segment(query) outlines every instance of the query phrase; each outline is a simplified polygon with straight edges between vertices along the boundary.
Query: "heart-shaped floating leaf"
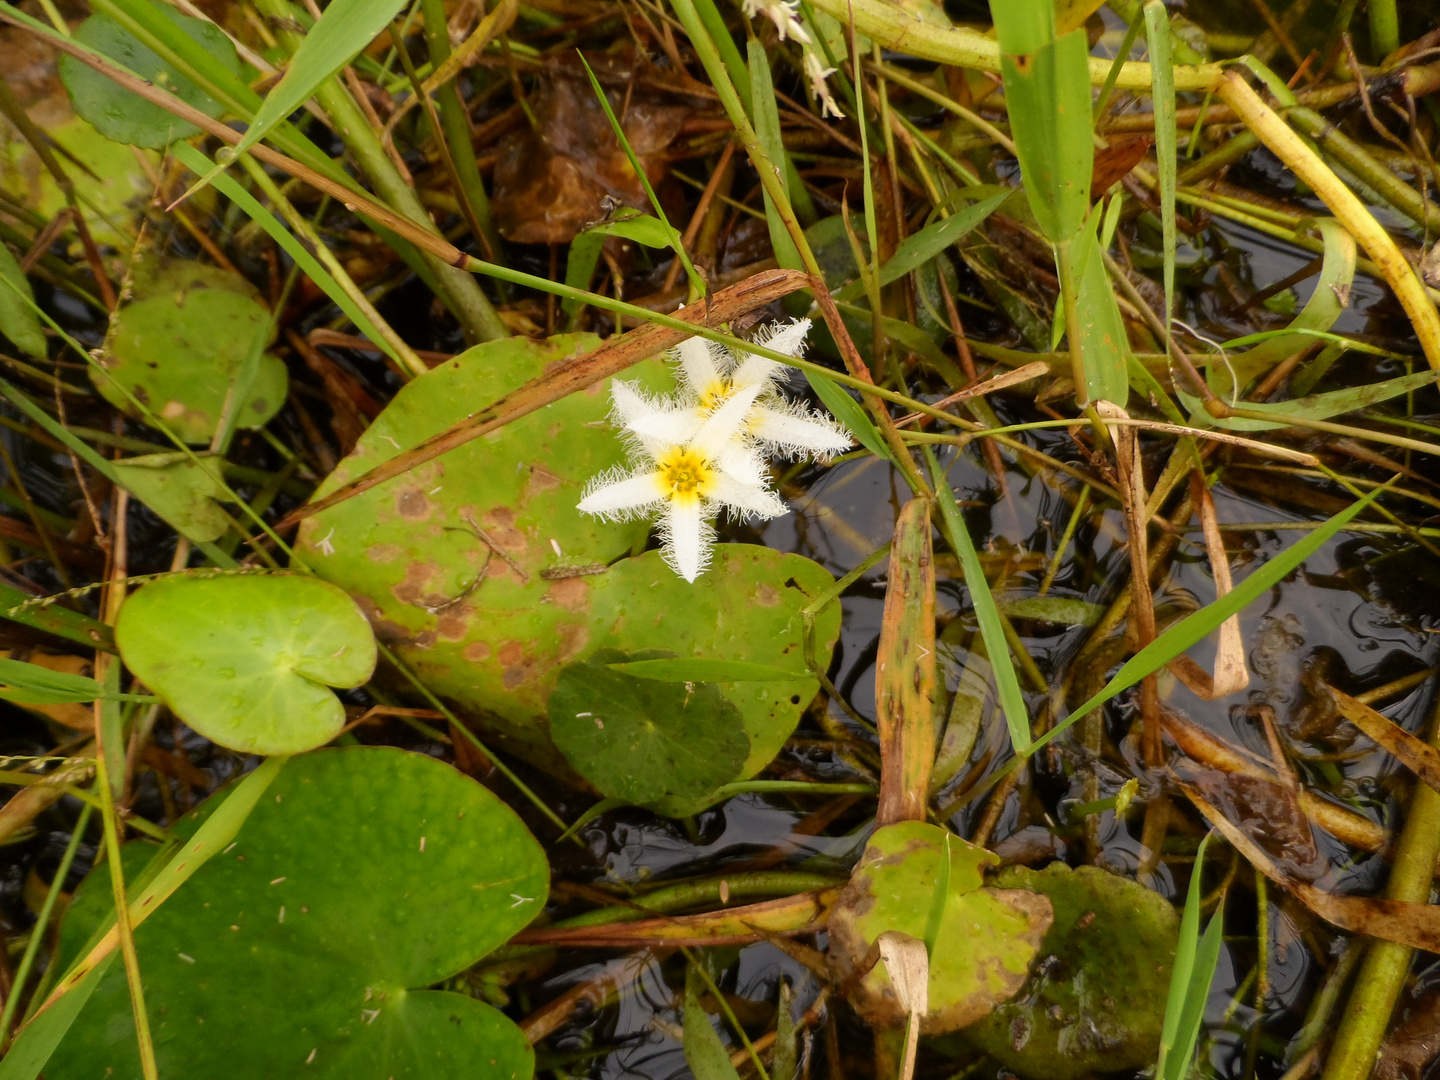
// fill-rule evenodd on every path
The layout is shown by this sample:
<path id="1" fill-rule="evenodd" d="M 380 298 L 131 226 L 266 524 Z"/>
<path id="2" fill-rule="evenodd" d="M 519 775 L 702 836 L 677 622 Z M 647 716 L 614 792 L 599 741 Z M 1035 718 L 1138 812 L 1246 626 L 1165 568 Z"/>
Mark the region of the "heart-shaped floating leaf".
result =
<path id="1" fill-rule="evenodd" d="M 529 1080 L 534 1057 L 522 1033 L 506 1016 L 467 995 L 425 989 L 464 970 L 528 923 L 544 906 L 549 871 L 542 851 L 512 811 L 481 785 L 434 759 L 387 747 L 325 749 L 290 761 L 261 799 L 229 849 L 210 860 L 136 931 L 136 939 L 160 1075 L 191 1080 L 229 1080 L 236 1077 L 393 1078 L 397 1080 Z M 124 971 L 113 963 L 44 1071 L 49 1080 L 139 1080 L 141 1074 Z M 62 955 L 72 958 L 111 908 L 109 877 L 103 868 L 83 883 L 62 927 Z M 190 835 L 222 795 L 177 824 L 177 833 Z M 149 853 L 140 844 L 131 844 L 140 864 Z"/>
<path id="2" fill-rule="evenodd" d="M 109 139 L 152 149 L 162 149 L 174 140 L 198 133 L 198 128 L 128 90 L 69 55 L 60 56 L 59 72 L 76 112 Z M 223 107 L 151 51 L 115 20 L 104 14 L 93 14 L 75 30 L 74 37 L 80 43 L 116 61 L 214 118 L 220 115 Z M 160 4 L 158 10 L 172 20 L 220 65 L 237 77 L 241 72 L 241 65 L 234 46 L 216 24 L 184 15 Z"/>
<path id="3" fill-rule="evenodd" d="M 683 800 L 700 799 L 739 775 L 751 748 L 739 710 L 724 697 L 716 684 L 660 681 L 625 673 L 627 659 L 642 664 L 650 658 L 629 656 L 614 649 L 600 649 L 587 661 L 570 664 L 561 671 L 549 705 L 552 735 L 571 765 L 605 795 L 641 805 L 668 797 Z"/>
<path id="4" fill-rule="evenodd" d="M 329 687 L 356 687 L 370 679 L 378 655 L 370 626 L 352 599 L 340 589 L 309 576 L 248 574 L 160 579 L 138 590 L 123 606 L 115 628 L 116 643 L 127 666 L 183 720 L 206 738 L 243 753 L 292 754 L 325 744 L 344 726 L 344 708 Z"/>
<path id="5" fill-rule="evenodd" d="M 819 687 L 803 662 L 801 610 L 834 580 L 811 560 L 758 547 L 720 545 L 711 569 L 690 586 L 653 553 L 625 558 L 647 535 L 644 522 L 610 523 L 583 515 L 575 508 L 590 477 L 623 461 L 623 445 L 607 420 L 609 396 L 607 384 L 575 393 L 302 523 L 297 550 L 324 577 L 351 591 L 370 614 L 379 635 L 435 691 L 475 716 L 494 743 L 556 773 L 574 775 L 550 738 L 547 703 L 562 668 L 607 647 L 634 653 L 660 648 L 680 658 L 764 665 L 797 673 L 790 681 L 729 682 L 709 674 L 741 715 L 752 748 L 740 776 L 752 776 L 774 758 Z M 355 451 L 319 489 L 323 495 L 597 344 L 590 335 L 560 335 L 541 343 L 512 338 L 476 347 L 406 385 L 359 441 Z M 825 666 L 838 634 L 839 608 L 832 604 L 816 621 L 816 659 Z M 625 373 L 652 391 L 672 389 L 675 381 L 657 364 L 646 361 Z"/>
<path id="6" fill-rule="evenodd" d="M 209 443 L 216 430 L 234 377 L 257 344 L 257 338 L 273 331 L 266 306 L 238 289 L 217 287 L 207 279 L 202 286 L 165 290 L 123 306 L 113 315 L 101 364 L 109 376 L 92 370 L 92 380 L 102 395 L 119 409 L 141 418 L 124 391 L 130 393 L 186 443 Z M 263 426 L 282 407 L 287 393 L 287 373 L 282 360 L 266 352 L 236 414 L 236 426 L 248 428 Z"/>
<path id="7" fill-rule="evenodd" d="M 1172 905 L 1158 894 L 1133 881 L 1090 866 L 1074 869 L 1058 862 L 1038 872 L 1021 867 L 1008 868 L 994 878 L 996 887 L 1032 889 L 1050 898 L 1055 918 L 1040 947 L 1050 960 L 1031 975 L 1022 992 L 964 1031 L 967 1038 L 1017 1074 L 1049 1080 L 1071 1080 L 1095 1072 L 1129 1071 L 1153 1062 L 1157 1054 L 1177 941 L 1178 918 Z"/>
<path id="8" fill-rule="evenodd" d="M 196 543 L 212 542 L 222 536 L 229 528 L 229 517 L 218 503 L 229 498 L 212 469 L 218 472 L 220 461 L 219 455 L 197 455 L 198 461 L 181 452 L 144 455 L 115 461 L 111 465 L 124 487 L 184 536 Z"/>
<path id="9" fill-rule="evenodd" d="M 981 866 L 998 862 L 998 857 L 935 826 L 919 822 L 901 822 L 876 830 L 832 912 L 829 924 L 831 960 L 842 982 L 852 985 L 851 999 L 859 1011 L 874 1023 L 896 1027 L 907 1018 L 882 963 L 865 970 L 872 947 L 883 932 L 896 931 L 931 944 L 927 1011 L 921 1025 L 927 1034 L 941 1034 L 968 1025 L 1014 994 L 1027 979 L 1028 967 L 1051 920 L 1050 901 L 1034 891 L 983 887 Z"/>

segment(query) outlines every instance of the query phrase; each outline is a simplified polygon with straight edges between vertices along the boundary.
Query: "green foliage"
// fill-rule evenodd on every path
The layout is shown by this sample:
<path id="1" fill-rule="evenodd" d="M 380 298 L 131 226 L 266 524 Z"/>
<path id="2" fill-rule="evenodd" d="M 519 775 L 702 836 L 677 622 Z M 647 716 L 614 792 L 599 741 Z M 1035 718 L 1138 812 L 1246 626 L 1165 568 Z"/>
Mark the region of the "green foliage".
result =
<path id="1" fill-rule="evenodd" d="M 205 543 L 219 539 L 229 528 L 229 516 L 219 504 L 229 497 L 218 477 L 221 460 L 218 455 L 197 455 L 198 461 L 181 452 L 153 454 L 118 460 L 111 465 L 121 484 L 181 534 L 194 542 Z"/>
<path id="2" fill-rule="evenodd" d="M 615 671 L 628 657 L 617 649 L 599 649 L 585 662 L 572 663 L 561 670 L 548 704 L 552 737 L 571 764 L 604 795 L 637 804 L 653 803 L 668 798 L 684 801 L 702 799 L 738 776 L 751 749 L 738 710 L 713 683 L 664 682 Z"/>
<path id="3" fill-rule="evenodd" d="M 548 702 L 562 668 L 607 647 L 631 653 L 660 648 L 680 657 L 801 667 L 801 608 L 833 582 L 828 572 L 805 558 L 747 546 L 719 545 L 712 568 L 691 586 L 676 576 L 656 552 L 625 558 L 645 541 L 648 524 L 602 522 L 575 509 L 587 481 L 623 461 L 623 448 L 609 422 L 608 382 L 533 412 L 402 477 L 324 511 L 301 526 L 297 550 L 318 573 L 353 593 L 370 613 L 381 637 L 436 694 L 465 708 L 497 744 L 561 775 L 575 775 L 549 737 Z M 442 430 L 597 343 L 591 335 L 561 335 L 542 342 L 514 339 L 478 346 L 406 385 L 358 442 L 354 452 L 320 488 L 320 495 Z M 739 711 L 752 747 L 741 775 L 749 778 L 775 756 L 819 686 L 809 674 L 789 682 L 733 683 L 722 693 Z M 652 392 L 674 385 L 663 365 L 647 361 L 626 373 Z M 819 663 L 826 663 L 839 628 L 837 608 L 818 621 Z"/>
<path id="4" fill-rule="evenodd" d="M 687 970 L 683 1018 L 683 1050 L 686 1062 L 697 1080 L 738 1080 L 738 1072 L 730 1059 L 729 1054 L 699 1000 L 705 987 L 693 965 L 687 965 Z"/>
<path id="5" fill-rule="evenodd" d="M 894 1026 L 905 1018 L 883 964 L 860 971 L 873 943 L 885 931 L 897 931 L 926 942 L 930 949 L 928 1011 L 921 1030 L 938 1035 L 970 1024 L 1019 990 L 1051 919 L 1049 900 L 1032 892 L 983 888 L 982 867 L 998 862 L 997 857 L 930 823 L 904 822 L 881 827 L 873 834 L 829 921 L 831 955 L 843 979 L 854 979 L 853 1003 L 871 1022 Z"/>
<path id="6" fill-rule="evenodd" d="M 187 444 L 209 443 L 217 430 L 231 382 L 254 349 L 257 338 L 274 336 L 268 309 L 250 294 L 243 280 L 213 269 L 194 270 L 197 264 L 183 264 L 172 272 L 160 273 L 138 299 L 122 307 L 113 315 L 101 364 L 110 378 L 92 370 L 92 380 L 102 395 L 116 407 L 139 417 L 120 388 L 130 391 Z M 261 427 L 281 409 L 287 393 L 287 373 L 282 360 L 268 353 L 261 357 L 258 371 L 236 412 L 235 427 Z M 216 278 L 233 278 L 237 284 L 225 287 Z"/>
<path id="7" fill-rule="evenodd" d="M 99 699 L 135 701 L 151 701 L 155 699 L 143 695 L 121 694 L 107 694 L 97 681 L 87 677 L 49 669 L 38 665 L 0 657 L 0 699 L 23 704 L 50 704 L 87 702 Z"/>
<path id="8" fill-rule="evenodd" d="M 1196 855 L 1180 926 L 1176 957 L 1168 992 L 1155 1074 L 1159 1080 L 1184 1080 L 1188 1076 L 1222 944 L 1223 926 L 1223 903 L 1212 916 L 1202 938 L 1199 931 L 1203 894 L 1201 885 L 1204 856 L 1210 839 L 1208 834 L 1202 841 Z"/>
<path id="9" fill-rule="evenodd" d="M 1093 1073 L 1137 1069 L 1153 1059 L 1160 1042 L 1165 995 L 1175 954 L 1178 918 L 1166 899 L 1133 881 L 1093 867 L 1072 868 L 1057 862 L 1038 872 L 1021 867 L 1004 869 L 991 881 L 994 888 L 1031 890 L 1049 898 L 1055 917 L 1039 948 L 1047 961 L 1034 969 L 1021 992 L 965 1030 L 966 1037 L 1010 1070 L 1024 1076 L 1071 1080 Z"/>
<path id="10" fill-rule="evenodd" d="M 534 1067 L 531 1049 L 519 1030 L 504 1015 L 466 995 L 425 989 L 462 971 L 529 922 L 545 904 L 548 869 L 543 853 L 512 811 L 480 785 L 432 758 L 388 748 L 356 747 L 322 751 L 291 761 L 247 819 L 234 844 L 200 870 L 137 930 L 136 937 L 161 1075 L 209 1078 L 312 1075 L 320 1079 L 378 1075 L 404 1080 L 441 1080 L 473 1076 L 480 1060 L 486 1077 L 526 1080 Z M 45 1071 L 50 1080 L 100 1076 L 129 1080 L 140 1076 L 124 975 L 116 964 L 106 972 Z M 82 885 L 62 927 L 62 954 L 72 957 L 106 913 L 110 897 L 103 873 Z M 216 797 L 178 824 L 177 831 L 188 836 L 224 801 Z M 134 843 L 127 850 L 137 867 L 149 851 Z"/>
<path id="11" fill-rule="evenodd" d="M 40 319 L 35 310 L 33 291 L 18 262 L 5 244 L 0 243 L 0 332 L 24 352 L 38 360 L 47 356 L 47 344 Z"/>
<path id="12" fill-rule="evenodd" d="M 199 129 L 122 87 L 70 55 L 61 55 L 58 70 L 77 114 L 94 125 L 101 134 L 116 141 L 152 149 L 163 149 L 173 141 L 197 134 Z M 75 29 L 75 39 L 168 91 L 190 105 L 213 117 L 219 116 L 223 107 L 143 44 L 112 17 L 97 12 Z M 207 54 L 211 64 L 239 77 L 242 69 L 233 44 L 215 24 L 185 15 L 159 4 L 158 9 Z"/>
<path id="13" fill-rule="evenodd" d="M 671 232 L 658 218 L 625 206 L 616 210 L 611 219 L 589 228 L 576 235 L 568 249 L 564 284 L 576 289 L 588 289 L 607 237 L 614 236 L 633 241 L 654 249 L 661 249 L 671 246 Z M 584 303 L 577 298 L 567 297 L 562 302 L 561 306 L 573 327 L 577 322 Z"/>
<path id="14" fill-rule="evenodd" d="M 166 578 L 143 587 L 126 601 L 115 627 L 116 641 L 126 665 L 192 728 L 213 741 L 240 752 L 268 754 L 294 753 L 320 746 L 332 739 L 344 724 L 344 708 L 329 687 L 355 687 L 369 680 L 377 655 L 372 632 L 362 613 L 344 592 L 315 578 L 287 575 L 230 575 Z"/>

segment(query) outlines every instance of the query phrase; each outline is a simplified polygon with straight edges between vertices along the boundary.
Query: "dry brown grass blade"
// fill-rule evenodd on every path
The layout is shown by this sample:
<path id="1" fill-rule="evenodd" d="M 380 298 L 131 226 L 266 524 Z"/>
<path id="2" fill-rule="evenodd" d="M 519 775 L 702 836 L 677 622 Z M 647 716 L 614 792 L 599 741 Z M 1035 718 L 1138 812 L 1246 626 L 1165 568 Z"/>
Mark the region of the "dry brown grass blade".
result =
<path id="1" fill-rule="evenodd" d="M 681 342 L 686 333 L 656 324 L 631 330 L 527 383 L 445 431 L 392 458 L 321 499 L 291 512 L 277 527 L 279 531 L 380 484 L 533 411 L 612 376 Z M 705 326 L 726 322 L 811 284 L 809 276 L 796 271 L 772 270 L 761 273 L 682 310 L 676 317 L 695 325 Z"/>
<path id="2" fill-rule="evenodd" d="M 1255 869 L 1288 891 L 1323 919 L 1342 929 L 1432 952 L 1440 952 L 1440 906 L 1383 899 L 1338 895 L 1297 880 L 1282 872 L 1268 854 L 1213 806 L 1193 787 L 1181 784 L 1182 790 L 1200 812 Z"/>
<path id="3" fill-rule="evenodd" d="M 876 664 L 876 705 L 882 763 L 877 821 L 881 826 L 901 821 L 924 821 L 935 748 L 932 702 L 935 680 L 935 576 L 928 500 L 914 497 L 900 511 L 892 542 L 887 589 Z"/>
<path id="4" fill-rule="evenodd" d="M 1169 663 L 1168 668 L 1188 689 L 1204 700 L 1214 700 L 1245 688 L 1249 682 L 1238 615 L 1233 616 L 1220 625 L 1214 675 L 1207 673 L 1187 655 L 1182 655 Z M 1191 472 L 1191 494 L 1201 525 L 1216 587 L 1217 600 L 1228 594 L 1232 587 L 1228 558 L 1216 515 L 1213 499 L 1198 472 Z"/>
<path id="5" fill-rule="evenodd" d="M 554 945 L 566 947 L 706 946 L 764 940 L 767 935 L 811 932 L 823 926 L 840 891 L 840 885 L 830 888 L 728 909 L 691 915 L 671 916 L 605 925 L 553 928 L 537 928 L 522 931 L 511 939 L 513 945 Z"/>
<path id="6" fill-rule="evenodd" d="M 1440 791 L 1440 751 L 1415 736 L 1369 706 L 1333 687 L 1327 687 L 1341 715 L 1363 731 L 1369 737 L 1391 754 L 1431 788 Z"/>

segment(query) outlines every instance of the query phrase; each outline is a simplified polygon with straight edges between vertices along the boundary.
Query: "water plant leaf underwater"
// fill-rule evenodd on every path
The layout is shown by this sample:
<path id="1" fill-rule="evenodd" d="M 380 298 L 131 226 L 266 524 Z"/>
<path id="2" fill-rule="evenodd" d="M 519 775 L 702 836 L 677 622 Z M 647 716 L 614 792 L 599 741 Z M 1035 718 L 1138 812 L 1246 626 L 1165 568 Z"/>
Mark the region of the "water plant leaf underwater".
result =
<path id="1" fill-rule="evenodd" d="M 465 994 L 425 989 L 462 971 L 522 928 L 543 908 L 549 886 L 546 856 L 511 809 L 470 777 L 424 755 L 379 746 L 323 749 L 291 760 L 252 812 L 231 848 L 211 859 L 135 932 L 161 1074 L 205 1080 L 239 1076 L 394 1077 L 398 1080 L 449 1080 L 481 1074 L 501 1080 L 529 1080 L 534 1056 L 521 1031 L 502 1013 Z M 120 964 L 106 971 L 44 1072 L 52 1080 L 99 1076 L 130 1080 L 140 1077 L 127 984 Z M 112 907 L 107 879 L 103 873 L 82 883 L 62 926 L 61 964 L 67 967 Z M 226 798 L 222 791 L 175 825 L 177 834 L 188 837 Z M 126 846 L 127 873 L 138 872 L 155 848 L 138 841 Z"/>
<path id="2" fill-rule="evenodd" d="M 1039 947 L 1047 962 L 1035 966 L 1021 991 L 965 1030 L 965 1038 L 1020 1075 L 1070 1080 L 1096 1072 L 1112 1072 L 1138 1068 L 1153 1060 L 1158 1049 L 1180 922 L 1174 908 L 1164 897 L 1132 880 L 1095 867 L 1052 863 L 1040 871 L 1011 866 L 997 873 L 990 883 L 994 888 L 1031 890 L 1050 899 L 1055 918 Z"/>
<path id="3" fill-rule="evenodd" d="M 344 723 L 344 707 L 329 687 L 356 687 L 369 680 L 378 656 L 372 630 L 356 603 L 339 588 L 310 576 L 246 574 L 208 577 L 176 576 L 144 585 L 125 602 L 115 626 L 116 643 L 128 668 L 192 728 L 219 744 L 244 753 L 290 754 L 322 746 L 337 735 Z"/>

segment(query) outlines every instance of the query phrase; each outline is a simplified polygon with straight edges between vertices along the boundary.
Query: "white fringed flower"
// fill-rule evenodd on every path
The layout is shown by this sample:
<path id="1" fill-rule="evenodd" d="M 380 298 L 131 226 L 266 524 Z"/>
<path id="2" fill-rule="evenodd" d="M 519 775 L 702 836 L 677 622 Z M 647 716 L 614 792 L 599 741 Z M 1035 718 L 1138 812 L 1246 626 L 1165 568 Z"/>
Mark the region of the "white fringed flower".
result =
<path id="1" fill-rule="evenodd" d="M 765 466 L 743 433 L 747 414 L 762 386 L 734 393 L 698 425 L 688 425 L 683 438 L 649 433 L 651 417 L 670 417 L 679 411 L 662 400 L 648 399 L 631 384 L 617 381 L 611 387 L 616 420 L 630 435 L 637 464 L 630 469 L 616 468 L 591 479 L 577 508 L 615 521 L 658 515 L 664 556 L 675 571 L 691 582 L 706 569 L 715 535 L 710 521 L 721 508 L 744 519 L 777 517 L 787 512 L 785 504 L 769 487 Z"/>
<path id="2" fill-rule="evenodd" d="M 843 427 L 797 402 L 789 401 L 780 394 L 778 385 L 788 370 L 784 364 L 748 352 L 735 357 L 726 349 L 695 336 L 681 343 L 677 350 L 680 379 L 685 399 L 684 406 L 648 410 L 632 417 L 616 412 L 625 428 L 638 438 L 682 441 L 698 430 L 717 409 L 744 395 L 751 402 L 745 413 L 742 434 L 771 454 L 792 458 L 807 455 L 826 458 L 849 449 L 852 440 Z M 811 324 L 807 318 L 786 325 L 771 327 L 756 342 L 784 355 L 800 357 Z"/>
<path id="3" fill-rule="evenodd" d="M 805 74 L 810 86 L 810 92 L 822 106 L 822 117 L 843 118 L 843 114 L 835 100 L 827 81 L 829 75 L 834 74 L 836 69 L 825 67 L 813 48 L 805 48 L 803 55 L 803 63 Z"/>
<path id="4" fill-rule="evenodd" d="M 754 18 L 758 14 L 762 14 L 771 20 L 776 27 L 781 41 L 789 37 L 803 44 L 809 45 L 811 38 L 798 17 L 798 0 L 743 0 L 743 8 L 747 17 Z"/>

